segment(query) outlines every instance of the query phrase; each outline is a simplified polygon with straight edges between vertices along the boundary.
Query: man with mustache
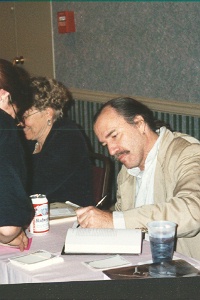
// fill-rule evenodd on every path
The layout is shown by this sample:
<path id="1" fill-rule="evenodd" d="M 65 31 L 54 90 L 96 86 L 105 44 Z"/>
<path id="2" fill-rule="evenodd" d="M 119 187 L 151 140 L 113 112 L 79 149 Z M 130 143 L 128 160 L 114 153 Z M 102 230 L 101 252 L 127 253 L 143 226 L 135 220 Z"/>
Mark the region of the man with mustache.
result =
<path id="1" fill-rule="evenodd" d="M 117 201 L 115 205 L 115 210 L 113 213 L 100 210 L 91 206 L 77 210 L 77 216 L 80 226 L 84 228 L 88 227 L 93 228 L 141 228 L 146 227 L 147 223 L 154 220 L 168 220 L 177 223 L 177 244 L 176 251 L 200 260 L 200 156 L 200 145 L 199 141 L 188 135 L 177 132 L 173 132 L 162 122 L 155 119 L 152 112 L 148 107 L 137 101 L 131 98 L 118 98 L 109 101 L 103 105 L 95 117 L 94 131 L 102 145 L 108 147 L 109 153 L 121 162 L 123 165 L 117 179 L 118 186 L 117 193 Z"/>

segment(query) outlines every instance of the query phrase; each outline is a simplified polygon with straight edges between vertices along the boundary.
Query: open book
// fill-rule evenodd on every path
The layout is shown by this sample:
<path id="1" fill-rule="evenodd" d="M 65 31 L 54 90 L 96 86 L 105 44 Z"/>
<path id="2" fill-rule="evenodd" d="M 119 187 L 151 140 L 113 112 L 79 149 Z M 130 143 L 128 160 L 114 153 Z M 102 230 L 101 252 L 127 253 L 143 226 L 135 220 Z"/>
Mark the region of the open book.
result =
<path id="1" fill-rule="evenodd" d="M 82 228 L 72 228 L 68 229 L 65 241 L 64 249 L 62 254 L 92 254 L 90 253 L 99 254 L 140 254 L 141 252 L 142 235 L 141 230 L 137 229 L 106 229 Z"/>

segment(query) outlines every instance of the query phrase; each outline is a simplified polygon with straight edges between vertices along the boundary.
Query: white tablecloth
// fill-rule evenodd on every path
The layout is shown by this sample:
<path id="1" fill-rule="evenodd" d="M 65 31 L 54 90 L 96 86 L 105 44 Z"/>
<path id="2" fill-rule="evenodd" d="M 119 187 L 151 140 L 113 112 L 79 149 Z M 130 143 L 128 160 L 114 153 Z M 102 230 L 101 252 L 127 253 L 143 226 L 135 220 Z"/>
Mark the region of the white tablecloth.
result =
<path id="1" fill-rule="evenodd" d="M 0 284 L 19 283 L 56 282 L 78 281 L 82 281 L 105 280 L 102 271 L 94 271 L 85 266 L 83 262 L 109 257 L 105 255 L 63 255 L 64 262 L 32 271 L 27 271 L 13 265 L 9 262 L 8 258 L 12 256 L 21 255 L 19 250 L 4 246 L 0 246 Z M 38 236 L 29 234 L 32 238 L 32 244 L 30 250 L 23 252 L 28 253 L 38 250 L 46 250 L 55 253 L 61 253 L 65 240 L 67 229 L 71 227 L 76 219 L 75 217 L 74 217 L 64 219 L 50 222 L 50 230 L 47 234 Z M 151 257 L 149 242 L 145 241 L 144 240 L 141 255 L 124 255 L 122 256 L 133 264 L 150 261 Z M 173 258 L 181 258 L 186 260 L 200 270 L 200 262 L 182 255 L 175 253 Z"/>

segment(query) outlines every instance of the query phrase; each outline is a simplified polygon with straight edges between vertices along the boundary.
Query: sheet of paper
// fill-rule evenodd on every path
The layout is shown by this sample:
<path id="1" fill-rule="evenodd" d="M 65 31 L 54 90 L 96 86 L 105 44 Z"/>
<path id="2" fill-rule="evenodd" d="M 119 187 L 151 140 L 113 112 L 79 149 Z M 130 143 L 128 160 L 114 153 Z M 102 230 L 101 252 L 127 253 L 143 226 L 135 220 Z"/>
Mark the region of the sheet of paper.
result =
<path id="1" fill-rule="evenodd" d="M 68 201 L 64 202 L 68 205 L 69 205 L 75 208 L 80 208 L 80 206 L 72 202 Z"/>
<path id="2" fill-rule="evenodd" d="M 12 258 L 11 260 L 14 261 L 19 262 L 23 264 L 32 264 L 44 261 L 52 258 L 56 256 L 48 252 L 44 251 L 40 250 L 42 251 L 36 251 L 36 252 L 25 255 L 20 256 Z"/>
<path id="3" fill-rule="evenodd" d="M 58 219 L 71 217 L 76 216 L 76 212 L 75 212 L 80 206 L 69 201 L 64 202 L 66 203 L 62 202 L 55 202 L 50 204 L 50 220 L 53 220 Z"/>
<path id="4" fill-rule="evenodd" d="M 132 264 L 120 255 L 114 255 L 116 256 L 112 256 L 105 259 L 102 259 L 93 261 L 83 262 L 83 264 L 92 269 L 96 271 L 101 270 L 106 270 L 112 268 L 116 268 L 124 266 L 128 266 Z"/>
<path id="5" fill-rule="evenodd" d="M 70 208 L 54 208 L 56 209 L 51 209 L 50 211 L 50 215 L 52 218 L 56 217 L 75 216 L 76 214 L 74 210 Z"/>

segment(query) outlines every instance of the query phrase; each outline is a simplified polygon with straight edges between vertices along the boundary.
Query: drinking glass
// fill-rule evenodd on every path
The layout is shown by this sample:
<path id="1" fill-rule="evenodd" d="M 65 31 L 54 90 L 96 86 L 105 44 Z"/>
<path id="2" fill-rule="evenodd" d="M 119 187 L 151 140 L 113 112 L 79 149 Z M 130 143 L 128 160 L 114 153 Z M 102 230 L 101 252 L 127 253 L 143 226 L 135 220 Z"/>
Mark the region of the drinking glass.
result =
<path id="1" fill-rule="evenodd" d="M 174 243 L 175 237 L 176 225 L 174 222 L 166 221 L 160 220 L 162 221 L 154 221 L 150 222 L 147 224 L 150 243 L 153 263 L 158 263 L 172 260 L 174 249 Z"/>

